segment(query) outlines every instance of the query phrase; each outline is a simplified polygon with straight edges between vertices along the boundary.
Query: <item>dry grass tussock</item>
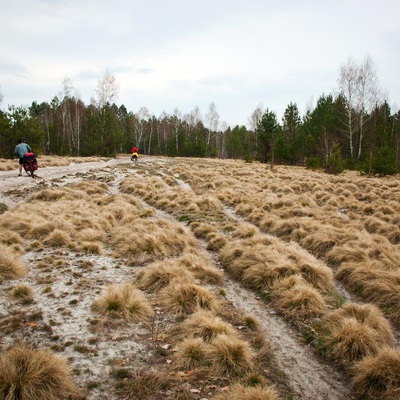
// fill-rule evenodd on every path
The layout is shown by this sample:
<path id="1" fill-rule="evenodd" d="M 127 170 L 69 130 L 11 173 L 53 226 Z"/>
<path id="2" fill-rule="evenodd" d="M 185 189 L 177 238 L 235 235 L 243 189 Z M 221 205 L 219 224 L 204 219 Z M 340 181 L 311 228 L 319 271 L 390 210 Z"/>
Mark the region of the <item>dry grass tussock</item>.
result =
<path id="1" fill-rule="evenodd" d="M 193 283 L 195 279 L 193 274 L 188 270 L 179 265 L 175 259 L 170 259 L 165 261 L 157 261 L 150 264 L 139 273 L 137 281 L 138 286 L 142 289 L 152 291 L 157 291 L 169 285 L 172 280 L 178 280 L 185 282 Z"/>
<path id="2" fill-rule="evenodd" d="M 219 305 L 217 298 L 207 289 L 205 287 L 190 283 L 183 282 L 179 280 L 172 280 L 169 285 L 164 288 L 160 291 L 160 298 L 167 310 L 177 313 L 184 314 L 190 314 L 202 309 L 212 311 L 217 309 Z"/>
<path id="3" fill-rule="evenodd" d="M 210 374 L 215 375 L 240 376 L 251 371 L 254 367 L 254 361 L 255 355 L 248 342 L 226 335 L 222 334 L 216 337 L 212 342 L 212 343 L 207 349 L 207 356 L 206 356 L 210 363 Z"/>
<path id="4" fill-rule="evenodd" d="M 177 264 L 182 266 L 190 270 L 196 278 L 200 280 L 202 283 L 217 284 L 222 284 L 224 280 L 223 272 L 214 267 L 209 259 L 204 256 L 199 254 L 195 252 L 187 253 L 184 254 L 176 260 Z"/>
<path id="5" fill-rule="evenodd" d="M 281 398 L 279 394 L 275 388 L 271 387 L 265 387 L 259 386 L 253 387 L 249 387 L 238 384 L 232 386 L 227 390 L 220 394 L 212 398 L 212 400 L 280 400 Z"/>
<path id="6" fill-rule="evenodd" d="M 26 269 L 22 262 L 20 254 L 15 251 L 12 247 L 6 245 L 0 244 L 0 282 L 6 279 L 16 279 L 25 275 Z"/>
<path id="7" fill-rule="evenodd" d="M 307 283 L 319 291 L 324 292 L 332 291 L 334 287 L 332 271 L 322 263 L 314 259 L 308 254 L 303 254 L 302 249 L 298 249 L 290 244 L 284 243 L 273 237 L 265 235 L 256 235 L 247 239 L 241 240 L 234 240 L 225 246 L 220 253 L 220 257 L 223 264 L 230 274 L 235 278 L 241 280 L 247 285 L 255 289 L 269 289 L 278 281 L 284 278 L 297 274 L 301 274 Z"/>
<path id="8" fill-rule="evenodd" d="M 297 319 L 311 319 L 322 315 L 326 310 L 326 304 L 324 298 L 316 289 L 312 287 L 299 275 L 293 275 L 276 282 L 271 289 L 274 307 L 285 315 Z"/>
<path id="9" fill-rule="evenodd" d="M 0 390 L 1 398 L 5 400 L 56 400 L 69 398 L 77 394 L 77 390 L 72 380 L 70 369 L 66 362 L 62 359 L 45 350 L 35 350 L 23 345 L 15 347 L 0 355 Z"/>
<path id="10" fill-rule="evenodd" d="M 336 274 L 337 279 L 342 281 L 354 292 L 367 301 L 373 302 L 379 306 L 398 328 L 400 325 L 400 272 L 383 270 L 381 268 L 377 268 L 370 264 L 357 264 L 347 263 L 341 265 Z"/>
<path id="11" fill-rule="evenodd" d="M 32 288 L 29 285 L 25 284 L 20 284 L 14 287 L 13 287 L 10 293 L 10 297 L 14 300 L 15 300 L 23 304 L 28 304 L 32 302 L 34 298 L 34 292 Z"/>
<path id="12" fill-rule="evenodd" d="M 118 316 L 125 318 L 132 321 L 148 321 L 153 314 L 153 310 L 149 302 L 142 292 L 129 283 L 122 284 L 113 284 L 108 286 L 105 292 L 94 304 L 94 309 L 105 315 Z"/>
<path id="13" fill-rule="evenodd" d="M 237 332 L 231 325 L 227 323 L 210 311 L 204 310 L 200 310 L 190 316 L 179 325 L 176 330 L 176 334 L 181 337 L 189 337 L 200 338 L 206 342 L 211 341 L 219 335 L 223 334 L 230 337 L 237 338 Z"/>
<path id="14" fill-rule="evenodd" d="M 361 396 L 368 396 L 368 398 L 373 399 L 398 400 L 400 397 L 400 350 L 384 347 L 375 355 L 368 356 L 357 362 L 353 365 L 350 371 L 352 376 L 351 382 L 354 390 Z"/>
<path id="15" fill-rule="evenodd" d="M 199 368 L 205 366 L 209 364 L 207 357 L 208 344 L 204 342 L 201 338 L 196 338 L 190 337 L 185 339 L 178 344 L 178 348 L 173 356 L 174 368 L 181 370 L 191 370 L 195 368 Z"/>
<path id="16" fill-rule="evenodd" d="M 317 329 L 319 337 L 318 342 L 318 347 L 338 362 L 346 366 L 367 356 L 373 356 L 377 354 L 382 347 L 393 346 L 394 340 L 394 336 L 390 325 L 378 308 L 370 304 L 358 305 L 359 304 L 348 303 L 341 308 L 325 315 Z"/>
<path id="17" fill-rule="evenodd" d="M 124 257 L 134 260 L 140 253 L 144 253 L 148 254 L 150 260 L 160 258 L 177 256 L 186 251 L 196 247 L 196 243 L 192 235 L 191 235 L 177 223 L 161 219 L 139 219 L 130 225 L 116 225 L 110 235 L 115 257 Z"/>

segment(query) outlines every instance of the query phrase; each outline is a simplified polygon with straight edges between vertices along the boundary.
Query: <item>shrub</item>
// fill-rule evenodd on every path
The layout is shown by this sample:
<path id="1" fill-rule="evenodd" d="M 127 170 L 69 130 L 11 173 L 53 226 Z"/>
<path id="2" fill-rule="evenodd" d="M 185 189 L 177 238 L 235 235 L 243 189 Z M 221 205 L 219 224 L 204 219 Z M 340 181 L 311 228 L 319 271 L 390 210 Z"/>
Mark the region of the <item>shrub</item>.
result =
<path id="1" fill-rule="evenodd" d="M 392 175 L 396 174 L 396 161 L 394 151 L 388 146 L 380 148 L 377 154 L 372 161 L 372 173 L 381 175 L 385 176 L 386 175 Z"/>

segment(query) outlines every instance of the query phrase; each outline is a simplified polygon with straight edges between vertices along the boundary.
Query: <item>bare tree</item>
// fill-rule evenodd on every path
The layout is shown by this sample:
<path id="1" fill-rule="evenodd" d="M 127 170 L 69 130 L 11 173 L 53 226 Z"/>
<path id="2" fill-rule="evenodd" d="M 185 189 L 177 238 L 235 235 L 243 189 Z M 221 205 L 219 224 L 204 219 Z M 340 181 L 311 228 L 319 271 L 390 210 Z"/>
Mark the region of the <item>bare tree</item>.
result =
<path id="1" fill-rule="evenodd" d="M 259 138 L 259 132 L 258 128 L 261 120 L 264 113 L 264 109 L 263 104 L 260 103 L 253 112 L 250 116 L 248 120 L 250 127 L 250 128 L 254 133 L 254 152 L 253 156 L 258 159 L 258 152 L 260 143 Z"/>
<path id="2" fill-rule="evenodd" d="M 177 108 L 175 108 L 171 120 L 174 131 L 175 141 L 176 150 L 176 154 L 179 155 L 179 137 L 181 130 L 182 120 L 182 116 L 180 110 Z"/>
<path id="3" fill-rule="evenodd" d="M 218 129 L 219 121 L 219 115 L 217 112 L 214 102 L 212 102 L 209 107 L 209 111 L 206 115 L 206 121 L 207 119 L 209 131 L 208 132 L 206 146 L 207 144 L 207 152 L 209 156 L 210 154 L 210 145 L 212 137 Z"/>
<path id="4" fill-rule="evenodd" d="M 139 147 L 140 147 L 142 141 L 145 133 L 145 128 L 148 122 L 149 116 L 150 118 L 150 113 L 148 109 L 145 107 L 141 107 L 137 113 L 136 112 L 135 117 L 132 122 L 133 122 L 134 140 L 134 144 Z"/>
<path id="5" fill-rule="evenodd" d="M 105 106 L 108 103 L 110 103 L 118 97 L 119 90 L 119 86 L 114 75 L 112 75 L 107 69 L 103 77 L 103 78 L 98 81 L 96 89 L 96 93 L 98 97 L 98 105 L 101 107 Z"/>
<path id="6" fill-rule="evenodd" d="M 359 69 L 354 60 L 349 57 L 346 62 L 340 68 L 340 73 L 338 81 L 339 87 L 340 92 L 344 95 L 347 100 L 346 107 L 347 115 L 347 119 L 346 126 L 348 130 L 347 134 L 348 138 L 349 147 L 350 153 L 351 158 L 353 159 L 354 153 L 354 129 L 353 125 L 355 116 L 355 112 L 357 104 L 358 78 L 359 80 Z"/>
<path id="7" fill-rule="evenodd" d="M 378 100 L 379 94 L 378 79 L 377 74 L 370 56 L 367 56 L 359 69 L 358 79 L 357 102 L 357 107 L 360 114 L 360 119 L 359 128 L 360 132 L 359 137 L 359 142 L 357 158 L 360 160 L 365 130 L 365 124 L 367 121 L 366 114 L 369 113 L 376 104 Z"/>

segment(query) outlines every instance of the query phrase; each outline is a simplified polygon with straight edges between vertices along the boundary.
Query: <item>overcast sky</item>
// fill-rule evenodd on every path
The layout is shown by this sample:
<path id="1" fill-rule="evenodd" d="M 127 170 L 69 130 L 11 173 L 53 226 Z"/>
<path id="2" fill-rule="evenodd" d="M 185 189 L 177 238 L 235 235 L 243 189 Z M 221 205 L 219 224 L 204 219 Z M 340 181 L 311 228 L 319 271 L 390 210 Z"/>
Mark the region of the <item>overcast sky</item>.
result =
<path id="1" fill-rule="evenodd" d="M 340 66 L 351 56 L 360 64 L 367 55 L 371 56 L 377 71 L 381 88 L 388 94 L 389 104 L 396 107 L 400 102 L 400 0 L 394 0 L 148 0 L 0 0 L 0 92 L 3 96 L 2 109 L 6 109 L 8 105 L 30 105 L 32 101 L 49 102 L 62 91 L 62 80 L 67 77 L 73 81 L 74 92 L 85 104 L 89 104 L 91 97 L 96 97 L 95 87 L 107 70 L 115 76 L 120 88 L 117 105 L 124 104 L 129 111 L 136 112 L 144 106 L 157 117 L 164 111 L 171 114 L 177 107 L 184 115 L 198 106 L 204 117 L 211 102 L 215 103 L 221 121 L 225 121 L 230 125 L 247 124 L 248 118 L 259 104 L 276 112 L 280 119 L 289 102 L 296 102 L 302 115 L 308 106 L 314 106 L 319 96 L 336 91 Z"/>

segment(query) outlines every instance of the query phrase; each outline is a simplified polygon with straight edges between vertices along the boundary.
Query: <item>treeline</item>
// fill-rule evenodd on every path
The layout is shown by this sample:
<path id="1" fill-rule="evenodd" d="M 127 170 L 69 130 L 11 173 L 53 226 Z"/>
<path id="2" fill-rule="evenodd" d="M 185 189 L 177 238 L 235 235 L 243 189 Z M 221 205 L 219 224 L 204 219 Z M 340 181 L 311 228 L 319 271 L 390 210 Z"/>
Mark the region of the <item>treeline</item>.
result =
<path id="1" fill-rule="evenodd" d="M 337 94 L 322 94 L 314 107 L 301 116 L 296 103 L 289 103 L 280 122 L 274 111 L 258 106 L 249 118 L 249 127 L 236 125 L 233 129 L 219 122 L 219 116 L 213 102 L 204 118 L 197 107 L 184 116 L 177 108 L 172 115 L 164 113 L 157 117 L 143 107 L 135 114 L 122 105 L 118 106 L 113 100 L 117 92 L 115 78 L 107 72 L 103 80 L 99 81 L 97 89 L 99 100 L 87 105 L 71 94 L 71 82 L 65 79 L 63 95 L 54 97 L 51 103 L 34 101 L 29 108 L 9 106 L 7 111 L 0 111 L 0 156 L 12 157 L 17 138 L 24 138 L 33 148 L 37 154 L 51 154 L 77 156 L 101 155 L 110 156 L 128 152 L 133 145 L 138 146 L 140 153 L 150 155 L 233 158 L 270 163 L 272 168 L 277 163 L 322 168 L 331 173 L 337 173 L 345 169 L 357 169 L 366 173 L 393 174 L 400 170 L 400 111 L 393 113 L 387 101 L 381 99 L 370 58 L 366 58 L 365 62 L 359 65 L 350 59 L 341 67 Z"/>

